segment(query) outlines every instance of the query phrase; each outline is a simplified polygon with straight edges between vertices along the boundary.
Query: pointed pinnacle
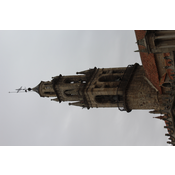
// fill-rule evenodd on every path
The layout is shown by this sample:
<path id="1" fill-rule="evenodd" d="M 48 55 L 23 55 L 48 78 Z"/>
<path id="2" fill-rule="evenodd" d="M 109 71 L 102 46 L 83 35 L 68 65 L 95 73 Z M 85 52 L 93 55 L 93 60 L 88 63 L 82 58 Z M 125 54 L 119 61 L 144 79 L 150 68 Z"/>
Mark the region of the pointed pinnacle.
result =
<path id="1" fill-rule="evenodd" d="M 172 136 L 169 134 L 165 134 L 165 136 Z"/>
<path id="2" fill-rule="evenodd" d="M 152 117 L 154 118 L 159 119 L 164 119 L 164 116 L 160 116 L 156 117 Z"/>

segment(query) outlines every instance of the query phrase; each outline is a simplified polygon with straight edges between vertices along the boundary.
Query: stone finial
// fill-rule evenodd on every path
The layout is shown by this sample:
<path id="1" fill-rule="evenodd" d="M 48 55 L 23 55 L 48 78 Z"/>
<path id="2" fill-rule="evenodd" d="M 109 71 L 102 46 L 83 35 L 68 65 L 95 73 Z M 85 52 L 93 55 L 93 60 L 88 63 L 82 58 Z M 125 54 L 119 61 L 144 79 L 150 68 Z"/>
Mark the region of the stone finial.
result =
<path id="1" fill-rule="evenodd" d="M 162 111 L 155 110 L 153 111 L 149 111 L 149 113 L 156 114 L 160 114 L 161 112 Z"/>
<path id="2" fill-rule="evenodd" d="M 164 116 L 160 116 L 156 117 L 152 117 L 155 118 L 159 119 L 164 120 Z"/>
<path id="3" fill-rule="evenodd" d="M 59 101 L 58 98 L 53 98 L 55 99 L 51 99 L 51 101 L 55 101 L 58 102 Z"/>

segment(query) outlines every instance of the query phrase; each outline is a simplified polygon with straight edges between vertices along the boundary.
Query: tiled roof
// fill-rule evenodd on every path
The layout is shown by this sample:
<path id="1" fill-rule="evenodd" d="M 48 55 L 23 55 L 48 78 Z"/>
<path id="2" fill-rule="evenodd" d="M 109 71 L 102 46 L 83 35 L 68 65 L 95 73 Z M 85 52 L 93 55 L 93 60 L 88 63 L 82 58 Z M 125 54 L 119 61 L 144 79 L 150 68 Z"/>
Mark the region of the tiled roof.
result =
<path id="1" fill-rule="evenodd" d="M 167 47 L 162 52 L 161 49 L 157 51 L 153 50 L 150 49 L 155 48 L 150 44 L 152 44 L 151 40 L 148 39 L 149 33 L 146 34 L 147 31 L 141 30 L 136 30 L 135 32 L 136 36 L 139 49 L 140 53 L 141 60 L 145 71 L 145 73 L 150 82 L 156 87 L 161 94 L 163 93 L 162 98 L 162 104 L 165 108 L 159 111 L 155 110 L 156 111 L 150 111 L 150 113 L 158 114 L 165 114 L 162 116 L 154 117 L 165 121 L 165 125 L 164 128 L 166 128 L 168 132 L 165 136 L 169 136 L 170 141 L 166 142 L 175 146 L 175 123 L 174 125 L 175 117 L 175 111 L 174 107 L 175 101 L 175 61 L 174 62 L 175 54 L 175 50 L 173 50 L 171 46 L 168 51 Z M 145 41 L 146 39 L 148 45 L 143 44 L 142 41 Z M 158 32 L 163 32 L 168 33 L 168 31 L 160 31 Z M 159 49 L 156 46 L 155 49 Z M 154 39 L 154 44 L 156 43 Z M 157 36 L 159 35 L 155 35 L 153 36 Z M 157 33 L 152 32 L 155 34 Z M 163 37 L 163 35 L 160 36 Z"/>
<path id="2" fill-rule="evenodd" d="M 142 63 L 143 66 L 147 77 L 153 85 L 157 88 L 160 93 L 162 93 L 161 87 L 159 85 L 159 77 L 157 68 L 154 55 L 155 54 L 151 53 L 149 54 L 144 52 L 140 52 L 140 55 Z M 143 39 L 146 33 L 146 31 L 144 30 L 135 30 L 136 38 L 138 40 Z M 140 45 L 139 46 L 138 45 L 139 49 L 140 50 L 145 49 L 145 47 Z"/>

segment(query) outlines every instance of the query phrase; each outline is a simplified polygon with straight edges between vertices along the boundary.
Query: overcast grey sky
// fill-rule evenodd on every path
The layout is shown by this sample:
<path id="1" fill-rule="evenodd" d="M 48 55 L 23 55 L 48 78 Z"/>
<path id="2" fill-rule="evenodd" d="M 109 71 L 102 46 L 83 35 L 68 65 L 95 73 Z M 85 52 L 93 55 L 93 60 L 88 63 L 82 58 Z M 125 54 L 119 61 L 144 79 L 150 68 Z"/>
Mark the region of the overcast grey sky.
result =
<path id="1" fill-rule="evenodd" d="M 139 52 L 135 54 L 134 50 L 138 50 L 134 31 L 0 31 L 0 56 L 1 62 L 0 66 L 1 90 L 1 95 L 0 103 L 1 107 L 0 124 L 0 145 L 80 145 L 163 145 L 167 145 L 167 137 L 165 137 L 166 130 L 162 127 L 165 125 L 163 121 L 156 119 L 147 111 L 132 111 L 131 113 L 121 112 L 117 108 L 99 109 L 101 108 L 88 110 L 73 106 L 69 106 L 67 102 L 58 103 L 50 100 L 49 98 L 42 98 L 35 92 L 27 93 L 9 94 L 8 92 L 20 87 L 34 87 L 42 81 L 46 81 L 51 80 L 51 77 L 61 74 L 64 75 L 74 75 L 76 72 L 96 67 L 100 68 L 117 67 L 126 67 L 128 64 L 141 63 Z"/>

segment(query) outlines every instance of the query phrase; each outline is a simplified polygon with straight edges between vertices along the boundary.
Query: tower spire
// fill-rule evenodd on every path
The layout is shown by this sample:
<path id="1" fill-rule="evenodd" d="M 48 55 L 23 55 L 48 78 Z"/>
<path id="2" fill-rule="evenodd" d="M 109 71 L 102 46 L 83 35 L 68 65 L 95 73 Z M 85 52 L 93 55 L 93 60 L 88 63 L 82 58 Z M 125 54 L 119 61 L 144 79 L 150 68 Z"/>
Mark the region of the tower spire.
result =
<path id="1" fill-rule="evenodd" d="M 22 85 L 20 88 L 16 89 L 16 92 L 12 92 L 12 91 L 8 93 L 18 93 L 27 92 L 28 89 L 24 88 L 22 88 Z"/>

